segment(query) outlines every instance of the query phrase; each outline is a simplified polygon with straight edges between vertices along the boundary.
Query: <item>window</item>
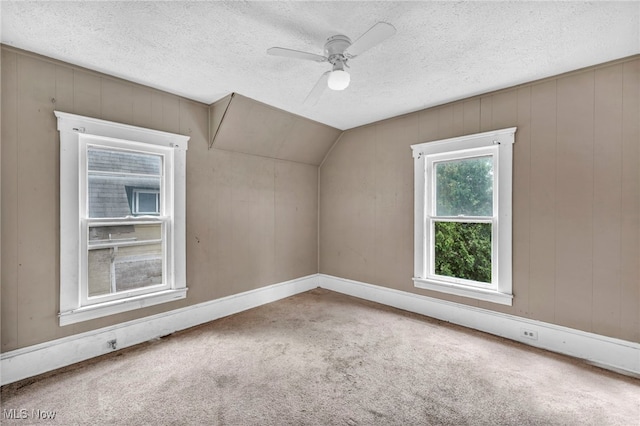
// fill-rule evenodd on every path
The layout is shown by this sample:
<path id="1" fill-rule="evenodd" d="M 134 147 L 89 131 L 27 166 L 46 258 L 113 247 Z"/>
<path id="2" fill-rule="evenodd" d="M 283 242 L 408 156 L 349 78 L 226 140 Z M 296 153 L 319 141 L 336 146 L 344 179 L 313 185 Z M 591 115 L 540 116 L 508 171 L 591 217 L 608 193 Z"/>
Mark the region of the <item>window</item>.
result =
<path id="1" fill-rule="evenodd" d="M 160 192 L 156 189 L 137 189 L 134 189 L 134 192 L 132 214 L 139 215 L 155 215 L 159 214 L 160 198 Z"/>
<path id="2" fill-rule="evenodd" d="M 416 287 L 508 305 L 512 305 L 512 221 L 511 217 L 512 179 L 512 149 L 516 127 L 444 140 L 413 145 L 415 184 L 415 205 L 414 282 Z"/>
<path id="3" fill-rule="evenodd" d="M 56 111 L 60 141 L 60 325 L 65 325 L 178 299 L 186 297 L 185 232 L 185 172 L 188 137 L 69 114 Z"/>

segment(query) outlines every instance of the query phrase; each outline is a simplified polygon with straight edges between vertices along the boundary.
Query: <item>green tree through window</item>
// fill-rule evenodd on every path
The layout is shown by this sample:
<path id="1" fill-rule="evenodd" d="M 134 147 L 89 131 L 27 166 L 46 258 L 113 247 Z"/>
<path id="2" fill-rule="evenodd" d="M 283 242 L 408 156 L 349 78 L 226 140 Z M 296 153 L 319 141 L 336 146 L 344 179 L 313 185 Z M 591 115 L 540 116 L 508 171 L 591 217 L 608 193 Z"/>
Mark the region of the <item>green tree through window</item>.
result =
<path id="1" fill-rule="evenodd" d="M 491 283 L 491 224 L 487 223 L 441 222 L 435 222 L 435 274 L 487 283 Z"/>

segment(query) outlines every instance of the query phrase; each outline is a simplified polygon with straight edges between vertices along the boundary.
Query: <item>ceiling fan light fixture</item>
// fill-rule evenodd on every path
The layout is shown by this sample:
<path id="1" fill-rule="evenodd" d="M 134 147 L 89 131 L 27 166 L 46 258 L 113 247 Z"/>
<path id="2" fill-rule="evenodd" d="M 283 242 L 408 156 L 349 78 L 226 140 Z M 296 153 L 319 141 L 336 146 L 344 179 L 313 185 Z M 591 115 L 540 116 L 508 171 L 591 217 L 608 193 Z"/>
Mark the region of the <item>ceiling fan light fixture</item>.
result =
<path id="1" fill-rule="evenodd" d="M 350 81 L 350 74 L 343 70 L 339 69 L 331 72 L 328 78 L 328 86 L 330 89 L 338 91 L 346 89 L 349 85 Z"/>

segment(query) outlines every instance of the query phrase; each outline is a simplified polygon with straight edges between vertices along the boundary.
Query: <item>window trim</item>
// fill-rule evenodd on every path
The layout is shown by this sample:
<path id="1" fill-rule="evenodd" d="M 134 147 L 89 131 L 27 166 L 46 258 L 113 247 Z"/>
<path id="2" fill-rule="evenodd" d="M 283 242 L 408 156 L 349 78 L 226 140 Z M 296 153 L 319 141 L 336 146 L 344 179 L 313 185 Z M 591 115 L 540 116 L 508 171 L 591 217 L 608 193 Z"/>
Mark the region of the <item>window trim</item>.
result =
<path id="1" fill-rule="evenodd" d="M 60 303 L 59 322 L 62 326 L 140 308 L 185 298 L 187 290 L 186 281 L 186 152 L 190 137 L 61 112 L 53 111 L 57 118 L 57 128 L 60 134 Z M 169 164 L 165 179 L 173 181 L 169 196 L 173 199 L 173 212 L 168 212 L 172 219 L 166 223 L 167 232 L 172 244 L 167 243 L 167 261 L 173 265 L 167 279 L 170 285 L 162 290 L 145 294 L 131 294 L 122 298 L 83 306 L 81 292 L 82 256 L 86 255 L 82 248 L 86 233 L 82 223 L 82 211 L 81 204 L 87 196 L 81 193 L 81 182 L 84 162 L 81 148 L 90 139 L 101 139 L 117 145 L 155 153 L 162 152 Z M 172 200 L 161 200 L 163 204 Z"/>
<path id="2" fill-rule="evenodd" d="M 516 127 L 504 129 L 412 145 L 414 165 L 414 287 L 512 306 L 512 161 Z M 490 288 L 476 285 L 465 285 L 464 281 L 443 279 L 430 273 L 430 266 L 433 259 L 433 250 L 430 243 L 430 231 L 428 225 L 427 197 L 431 197 L 432 204 L 435 197 L 427 183 L 433 181 L 427 170 L 428 164 L 443 158 L 466 158 L 484 155 L 488 152 L 493 152 L 495 168 L 494 193 L 494 217 L 497 223 L 492 230 L 492 270 L 496 272 L 495 279 L 492 271 L 492 278 L 495 282 Z M 493 254 L 495 246 L 497 253 Z"/>

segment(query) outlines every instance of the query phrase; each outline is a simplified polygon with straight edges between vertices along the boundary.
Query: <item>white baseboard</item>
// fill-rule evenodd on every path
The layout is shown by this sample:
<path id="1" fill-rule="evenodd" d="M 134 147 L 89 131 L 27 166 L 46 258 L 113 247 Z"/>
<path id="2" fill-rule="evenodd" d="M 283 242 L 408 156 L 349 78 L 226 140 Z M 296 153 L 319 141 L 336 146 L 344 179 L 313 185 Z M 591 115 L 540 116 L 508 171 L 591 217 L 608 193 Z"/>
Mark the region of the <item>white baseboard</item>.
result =
<path id="1" fill-rule="evenodd" d="M 300 293 L 319 287 L 420 314 L 503 337 L 537 347 L 583 359 L 601 367 L 635 377 L 640 377 L 640 344 L 519 317 L 378 286 L 322 274 L 316 274 L 160 314 L 0 354 L 0 384 L 7 384 L 101 355 L 112 352 L 107 342 L 116 338 L 118 349 L 131 346 Z M 530 339 L 522 335 L 523 329 L 537 333 L 537 340 Z"/>
<path id="2" fill-rule="evenodd" d="M 577 330 L 552 324 L 442 300 L 332 276 L 319 274 L 320 287 L 375 302 L 500 336 L 529 345 L 586 360 L 591 363 L 610 370 L 635 377 L 640 377 L 640 344 Z M 524 330 L 533 332 L 537 339 L 533 339 L 523 336 Z"/>
<path id="3" fill-rule="evenodd" d="M 314 274 L 306 277 L 299 278 L 199 304 L 116 325 L 15 350 L 0 355 L 0 383 L 4 385 L 114 351 L 107 343 L 110 340 L 117 339 L 117 349 L 128 347 L 249 309 L 300 293 L 318 287 L 318 276 Z"/>

